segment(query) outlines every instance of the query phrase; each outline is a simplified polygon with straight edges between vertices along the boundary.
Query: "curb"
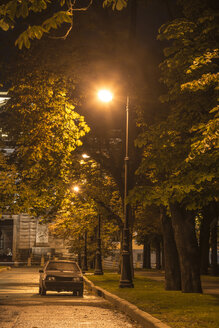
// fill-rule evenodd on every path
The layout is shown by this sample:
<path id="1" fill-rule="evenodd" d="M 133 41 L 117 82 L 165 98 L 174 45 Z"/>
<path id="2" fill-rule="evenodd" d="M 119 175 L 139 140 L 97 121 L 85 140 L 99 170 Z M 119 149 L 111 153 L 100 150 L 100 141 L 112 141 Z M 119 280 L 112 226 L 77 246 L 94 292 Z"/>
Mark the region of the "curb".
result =
<path id="1" fill-rule="evenodd" d="M 99 287 L 97 287 L 90 281 L 84 276 L 84 281 L 89 290 L 90 290 L 95 294 L 98 296 L 102 297 L 112 303 L 123 312 L 143 326 L 145 328 L 171 328 L 171 327 L 163 323 L 158 319 L 155 318 L 146 312 L 141 310 L 136 306 L 125 300 Z"/>
<path id="2" fill-rule="evenodd" d="M 7 270 L 11 270 L 11 267 L 3 267 L 5 268 L 0 268 L 0 272 L 7 271 Z"/>

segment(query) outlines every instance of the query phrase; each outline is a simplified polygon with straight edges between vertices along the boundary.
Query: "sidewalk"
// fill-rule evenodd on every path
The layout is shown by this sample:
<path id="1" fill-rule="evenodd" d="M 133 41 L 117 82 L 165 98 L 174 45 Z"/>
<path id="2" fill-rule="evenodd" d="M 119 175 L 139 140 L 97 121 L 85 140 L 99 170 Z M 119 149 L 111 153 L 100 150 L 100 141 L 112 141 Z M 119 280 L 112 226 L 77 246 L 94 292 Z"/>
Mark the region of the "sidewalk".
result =
<path id="1" fill-rule="evenodd" d="M 107 300 L 111 303 L 121 311 L 140 324 L 145 328 L 171 328 L 171 327 L 162 322 L 148 313 L 139 309 L 138 307 L 131 303 L 107 291 L 100 287 L 94 285 L 94 283 L 90 281 L 87 277 L 84 276 L 84 281 L 88 290 L 92 291 L 94 294 Z"/>
<path id="2" fill-rule="evenodd" d="M 85 283 L 89 289 L 97 295 L 107 299 L 122 311 L 141 324 L 145 328 L 187 328 L 191 327 L 198 328 L 203 328 L 207 327 L 212 328 L 219 327 L 218 309 L 219 285 L 219 277 L 206 276 L 202 277 L 202 283 L 205 294 L 191 293 L 183 293 L 180 291 L 166 291 L 164 288 L 164 272 L 155 270 L 137 270 L 135 273 L 135 288 L 126 290 L 119 288 L 119 275 L 114 272 L 107 272 L 102 276 L 96 276 L 91 273 L 87 273 L 85 277 Z"/>
<path id="3" fill-rule="evenodd" d="M 203 291 L 204 295 L 205 294 L 219 295 L 219 277 L 206 276 L 202 276 L 201 279 Z M 165 279 L 165 275 L 164 271 L 157 271 L 153 270 L 149 271 L 142 270 L 138 270 L 134 272 L 136 276 L 144 276 L 150 279 L 158 281 L 164 281 Z"/>

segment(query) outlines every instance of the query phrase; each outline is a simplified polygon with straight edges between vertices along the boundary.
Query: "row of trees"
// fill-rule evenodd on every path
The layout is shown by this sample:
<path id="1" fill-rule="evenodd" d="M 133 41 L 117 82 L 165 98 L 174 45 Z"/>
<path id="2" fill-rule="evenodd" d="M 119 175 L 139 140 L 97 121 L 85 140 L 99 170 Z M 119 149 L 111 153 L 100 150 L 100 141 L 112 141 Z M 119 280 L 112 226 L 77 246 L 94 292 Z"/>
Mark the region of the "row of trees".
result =
<path id="1" fill-rule="evenodd" d="M 131 230 L 137 231 L 139 242 L 145 244 L 150 233 L 158 239 L 162 237 L 165 253 L 166 288 L 171 290 L 180 289 L 184 292 L 201 292 L 200 269 L 206 274 L 208 267 L 209 237 L 211 233 L 214 269 L 215 273 L 217 268 L 215 240 L 218 216 L 218 108 L 217 104 L 218 60 L 216 17 L 216 2 L 204 0 L 191 3 L 187 0 L 180 0 L 178 8 L 167 6 L 173 17 L 169 22 L 162 25 L 159 31 L 158 39 L 164 42 L 164 51 L 165 57 L 160 65 L 162 81 L 165 87 L 160 99 L 163 104 L 158 104 L 156 92 L 150 104 L 147 99 L 149 86 L 144 76 L 136 74 L 134 83 L 127 79 L 131 95 L 132 123 L 131 132 L 136 141 L 130 152 L 130 190 L 129 201 L 133 209 L 130 216 Z M 71 241 L 75 248 L 78 241 L 87 228 L 94 232 L 98 213 L 105 217 L 103 231 L 114 232 L 121 231 L 123 224 L 122 208 L 123 190 L 123 129 L 107 121 L 106 127 L 93 119 L 85 105 L 86 100 L 80 86 L 88 86 L 83 80 L 84 72 L 82 68 L 80 81 L 58 71 L 51 73 L 51 65 L 40 62 L 41 66 L 30 73 L 13 78 L 13 86 L 10 92 L 11 98 L 1 112 L 2 145 L 7 144 L 15 150 L 7 159 L 2 155 L 1 203 L 3 211 L 29 211 L 33 214 L 53 221 L 53 231 L 64 237 L 71 235 Z M 5 30 L 20 16 L 26 17 L 32 11 L 46 11 L 48 22 L 30 27 L 18 37 L 17 43 L 21 49 L 23 45 L 29 48 L 29 39 L 38 38 L 50 31 L 46 24 L 53 24 L 53 28 L 58 28 L 57 17 L 71 17 L 68 23 L 72 26 L 73 13 L 67 8 L 65 14 L 53 16 L 48 19 L 47 2 L 36 10 L 32 8 L 35 2 L 21 1 L 11 15 L 11 6 L 17 1 L 7 1 L 1 6 L 2 24 L 11 20 Z M 141 69 L 147 74 L 146 64 L 138 60 L 138 51 L 131 50 L 122 68 L 123 72 L 134 72 Z M 138 47 L 135 41 L 138 0 L 131 0 L 124 12 L 131 16 L 129 43 Z M 111 47 L 105 40 L 107 49 L 121 50 L 121 44 L 116 43 L 122 35 L 128 40 L 125 14 L 122 12 L 120 17 L 125 26 L 124 30 L 114 31 L 115 41 Z M 84 137 L 84 149 L 88 152 L 92 159 L 81 165 L 81 144 Z M 110 4 L 119 10 L 126 5 L 126 1 L 105 1 L 103 5 Z M 81 193 L 76 197 L 72 191 L 72 185 L 79 182 L 82 189 Z M 112 38 L 107 26 L 103 39 L 112 42 Z M 24 4 L 28 5 L 25 15 L 16 13 Z M 94 3 L 94 12 L 90 7 L 91 18 L 100 8 Z M 119 64 L 125 52 L 126 46 L 117 56 Z M 116 13 L 111 17 L 108 9 L 107 22 L 115 20 Z M 100 55 L 97 49 L 89 48 L 90 53 Z M 80 111 L 84 113 L 90 127 L 86 124 Z M 87 72 L 94 74 L 86 63 Z M 105 236 L 106 246 L 111 239 Z M 76 56 L 83 54 L 77 49 Z M 29 58 L 28 52 L 22 60 Z M 157 89 L 161 89 L 157 82 Z"/>
<path id="2" fill-rule="evenodd" d="M 174 280 L 176 289 L 181 289 L 185 292 L 192 291 L 201 292 L 200 273 L 200 256 L 196 233 L 196 221 L 201 219 L 201 226 L 205 225 L 205 220 L 208 220 L 208 230 L 211 222 L 217 226 L 218 214 L 217 198 L 218 194 L 218 113 L 217 98 L 218 76 L 216 59 L 218 58 L 216 20 L 215 8 L 204 1 L 191 4 L 187 1 L 179 1 L 183 9 L 183 16 L 163 25 L 160 29 L 158 38 L 170 42 L 164 51 L 166 58 L 160 66 L 162 74 L 161 79 L 167 88 L 167 93 L 161 97 L 162 101 L 167 103 L 168 109 L 164 116 L 160 118 L 153 125 L 144 124 L 142 133 L 138 136 L 136 144 L 143 149 L 143 158 L 137 172 L 145 181 L 145 185 L 137 186 L 133 192 L 133 197 L 142 204 L 157 204 L 161 209 L 165 247 L 168 252 L 166 256 L 166 272 L 171 281 L 167 281 L 167 288 L 172 288 Z M 173 229 L 174 238 L 170 236 L 171 230 L 170 223 Z M 200 240 L 203 248 L 203 240 Z"/>

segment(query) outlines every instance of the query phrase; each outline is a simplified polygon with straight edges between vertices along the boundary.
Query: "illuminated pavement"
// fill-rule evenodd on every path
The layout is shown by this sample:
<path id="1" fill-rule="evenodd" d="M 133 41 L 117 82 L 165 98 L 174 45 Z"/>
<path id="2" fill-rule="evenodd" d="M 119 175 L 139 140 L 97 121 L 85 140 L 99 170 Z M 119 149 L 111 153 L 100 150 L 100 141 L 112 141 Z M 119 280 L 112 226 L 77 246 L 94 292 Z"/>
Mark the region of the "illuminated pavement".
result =
<path id="1" fill-rule="evenodd" d="M 72 296 L 72 293 L 62 293 L 50 292 L 44 297 L 38 295 L 38 282 L 39 276 L 37 268 L 14 268 L 11 270 L 5 271 L 0 273 L 0 328 L 90 328 L 140 328 L 140 326 L 112 307 L 110 303 L 97 296 L 92 295 L 85 291 L 84 297 Z"/>

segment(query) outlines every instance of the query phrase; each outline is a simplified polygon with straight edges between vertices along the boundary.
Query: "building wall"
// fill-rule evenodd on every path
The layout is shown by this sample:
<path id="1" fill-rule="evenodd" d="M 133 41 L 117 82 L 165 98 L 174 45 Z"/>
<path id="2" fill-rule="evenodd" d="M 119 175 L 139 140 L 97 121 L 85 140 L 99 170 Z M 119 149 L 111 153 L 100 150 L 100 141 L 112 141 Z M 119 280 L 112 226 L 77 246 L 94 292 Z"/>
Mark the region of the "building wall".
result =
<path id="1" fill-rule="evenodd" d="M 65 257 L 69 256 L 67 248 L 64 241 L 60 239 L 58 239 L 51 235 L 49 233 L 47 224 L 41 224 L 39 218 L 32 217 L 26 214 L 19 215 L 4 215 L 0 220 L 0 231 L 2 231 L 2 238 L 0 238 L 0 248 L 4 249 L 6 253 L 6 249 L 10 247 L 12 254 L 12 261 L 27 261 L 27 258 L 31 256 L 37 258 L 35 259 L 39 258 L 43 255 L 48 257 L 52 255 L 56 255 L 59 257 Z"/>

